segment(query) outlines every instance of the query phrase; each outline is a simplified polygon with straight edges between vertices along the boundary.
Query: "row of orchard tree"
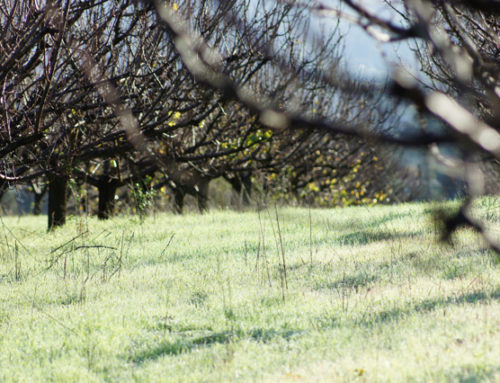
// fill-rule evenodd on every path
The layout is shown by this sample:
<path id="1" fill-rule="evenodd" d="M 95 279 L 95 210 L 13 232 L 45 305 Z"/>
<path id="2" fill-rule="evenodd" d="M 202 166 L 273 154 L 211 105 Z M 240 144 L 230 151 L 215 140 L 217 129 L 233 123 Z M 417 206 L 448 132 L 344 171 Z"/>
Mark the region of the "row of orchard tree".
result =
<path id="1" fill-rule="evenodd" d="M 196 194 L 202 210 L 206 204 L 206 191 L 209 180 L 223 176 L 236 190 L 250 192 L 252 182 L 258 179 L 259 187 L 283 195 L 310 198 L 333 204 L 361 203 L 381 199 L 412 187 L 406 182 L 393 182 L 399 178 L 391 161 L 398 160 L 394 145 L 388 151 L 381 143 L 428 150 L 450 175 L 460 178 L 467 184 L 465 204 L 459 214 L 446 222 L 450 230 L 465 224 L 484 231 L 467 210 L 472 199 L 483 191 L 482 184 L 496 173 L 484 173 L 477 158 L 493 169 L 500 156 L 500 114 L 499 23 L 500 7 L 496 2 L 459 0 L 438 3 L 426 0 L 381 0 L 390 16 L 384 19 L 371 7 L 373 2 L 261 0 L 114 1 L 110 0 L 4 0 L 0 5 L 0 179 L 2 191 L 11 185 L 32 185 L 39 195 L 47 186 L 49 205 L 49 228 L 64 223 L 69 185 L 92 185 L 98 192 L 98 214 L 102 219 L 112 214 L 117 189 L 132 183 L 142 192 L 169 186 L 180 210 L 185 193 Z M 337 28 L 339 17 L 360 26 L 379 44 L 409 40 L 419 58 L 421 75 L 414 78 L 396 67 L 385 81 L 368 83 L 351 76 L 341 59 L 343 39 Z M 401 107 L 412 106 L 419 118 L 405 128 L 398 118 Z M 454 148 L 455 158 L 450 158 L 444 148 Z M 442 126 L 438 131 L 430 127 L 436 121 Z"/>
<path id="2" fill-rule="evenodd" d="M 179 211 L 186 193 L 196 195 L 201 209 L 206 207 L 207 190 L 209 181 L 222 176 L 247 200 L 254 180 L 259 179 L 259 185 L 282 194 L 323 196 L 323 200 L 338 203 L 365 202 L 383 194 L 381 156 L 375 144 L 356 136 L 337 137 L 325 131 L 274 128 L 222 91 L 200 84 L 186 66 L 165 24 L 159 17 L 152 3 L 104 0 L 19 1 L 9 0 L 0 4 L 0 174 L 2 193 L 11 185 L 29 185 L 35 197 L 37 211 L 44 193 L 48 193 L 49 228 L 64 224 L 69 186 L 91 185 L 98 191 L 97 215 L 107 219 L 113 212 L 117 189 L 130 184 L 143 190 L 171 188 Z M 335 25 L 329 26 L 322 39 L 312 46 L 305 41 L 311 21 L 306 12 L 281 2 L 232 0 L 222 2 L 194 1 L 167 4 L 205 41 L 220 48 L 218 57 L 210 57 L 200 44 L 195 58 L 228 75 L 238 86 L 273 99 L 284 109 L 291 109 L 313 118 L 337 118 L 366 130 L 387 126 L 390 119 L 394 119 L 393 106 L 383 100 L 380 94 L 363 92 L 363 82 L 348 80 L 348 92 L 324 83 L 319 69 L 329 68 L 341 74 L 341 39 Z M 225 21 L 228 14 L 241 15 L 237 30 Z M 285 66 L 279 61 L 293 58 L 293 66 Z"/>

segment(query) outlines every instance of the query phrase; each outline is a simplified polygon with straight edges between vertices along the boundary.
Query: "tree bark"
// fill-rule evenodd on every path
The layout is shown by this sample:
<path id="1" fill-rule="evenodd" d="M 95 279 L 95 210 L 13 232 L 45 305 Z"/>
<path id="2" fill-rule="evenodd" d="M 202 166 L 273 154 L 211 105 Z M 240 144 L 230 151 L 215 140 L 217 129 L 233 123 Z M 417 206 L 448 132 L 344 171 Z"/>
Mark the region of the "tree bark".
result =
<path id="1" fill-rule="evenodd" d="M 48 229 L 52 230 L 56 227 L 64 225 L 66 220 L 66 219 L 68 188 L 68 176 L 59 174 L 48 174 L 49 189 L 48 212 Z"/>
<path id="2" fill-rule="evenodd" d="M 43 187 L 40 188 L 37 183 L 33 182 L 31 184 L 33 199 L 33 212 L 32 210 L 33 215 L 40 215 L 42 212 L 42 205 L 43 199 L 47 191 L 48 186 L 47 183 L 43 183 Z"/>
<path id="3" fill-rule="evenodd" d="M 183 210 L 184 199 L 185 195 L 184 191 L 183 191 L 178 188 L 176 188 L 175 190 L 174 188 L 175 206 L 175 212 L 178 214 L 182 214 Z"/>
<path id="4" fill-rule="evenodd" d="M 115 198 L 116 191 L 119 186 L 117 180 L 111 179 L 104 177 L 104 179 L 100 180 L 98 187 L 98 199 L 99 197 L 98 206 L 98 218 L 104 220 L 110 218 L 114 214 Z"/>
<path id="5" fill-rule="evenodd" d="M 8 188 L 8 185 L 6 181 L 0 180 L 0 203 L 4 195 Z"/>
<path id="6" fill-rule="evenodd" d="M 208 196 L 207 193 L 203 193 L 201 190 L 197 195 L 198 208 L 201 214 L 207 212 L 208 208 L 208 203 L 207 205 L 208 200 Z"/>
<path id="7" fill-rule="evenodd" d="M 45 193 L 33 193 L 34 198 L 33 211 L 33 215 L 40 215 L 42 211 L 42 204 L 43 198 Z"/>
<path id="8" fill-rule="evenodd" d="M 250 204 L 251 190 L 252 185 L 251 182 L 251 174 L 249 171 L 248 173 L 240 174 L 231 177 L 229 176 L 223 176 L 231 185 L 236 194 L 238 195 L 239 201 L 243 206 L 247 206 Z"/>
<path id="9" fill-rule="evenodd" d="M 252 185 L 251 178 L 251 174 L 250 172 L 247 174 L 242 174 L 241 177 L 241 181 L 242 187 L 241 194 L 242 202 L 244 206 L 249 206 L 250 204 L 251 193 Z"/>

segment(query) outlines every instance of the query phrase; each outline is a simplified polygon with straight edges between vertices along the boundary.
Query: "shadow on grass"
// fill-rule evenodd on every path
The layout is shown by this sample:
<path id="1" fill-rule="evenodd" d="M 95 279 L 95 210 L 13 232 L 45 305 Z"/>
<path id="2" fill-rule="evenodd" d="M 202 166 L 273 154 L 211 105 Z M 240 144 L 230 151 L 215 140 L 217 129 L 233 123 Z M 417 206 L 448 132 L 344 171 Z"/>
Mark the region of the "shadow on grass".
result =
<path id="1" fill-rule="evenodd" d="M 382 231 L 378 231 L 374 232 L 368 231 L 359 231 L 343 235 L 338 238 L 338 242 L 342 245 L 347 246 L 360 245 L 364 245 L 376 242 L 390 240 L 407 239 L 411 239 L 419 237 L 425 234 L 421 231 L 402 232 Z"/>
<path id="2" fill-rule="evenodd" d="M 258 342 L 267 343 L 280 339 L 288 341 L 295 337 L 307 335 L 308 330 L 290 329 L 272 329 L 258 328 L 248 331 L 241 330 L 214 332 L 200 330 L 196 331 L 191 330 L 171 332 L 172 336 L 178 335 L 178 339 L 170 341 L 165 340 L 151 348 L 140 351 L 130 357 L 131 362 L 140 364 L 166 356 L 173 356 L 189 352 L 193 350 L 218 344 L 225 344 L 250 339 Z M 362 318 L 353 322 L 358 326 L 371 327 L 375 325 L 399 321 L 417 313 L 426 313 L 440 308 L 444 308 L 454 305 L 479 303 L 494 300 L 500 300 L 500 287 L 492 292 L 477 291 L 455 296 L 433 299 L 425 299 L 411 306 L 372 313 L 368 313 Z M 340 322 L 334 317 L 322 317 L 315 320 L 316 329 L 324 329 L 340 327 Z M 464 382 L 477 380 L 469 380 L 468 374 L 465 370 L 462 378 Z"/>
<path id="3" fill-rule="evenodd" d="M 215 344 L 225 344 L 243 339 L 251 339 L 259 342 L 266 343 L 278 338 L 289 340 L 293 337 L 305 332 L 302 330 L 285 330 L 265 329 L 259 328 L 248 332 L 238 331 L 226 331 L 218 332 L 202 336 L 181 336 L 181 338 L 174 341 L 164 341 L 154 347 L 137 353 L 131 357 L 131 362 L 139 364 L 166 356 L 173 356 L 188 352 L 201 347 L 208 347 Z"/>
<path id="4" fill-rule="evenodd" d="M 353 275 L 346 275 L 334 281 L 329 282 L 325 283 L 320 283 L 315 286 L 315 290 L 328 289 L 353 289 L 357 291 L 361 288 L 366 288 L 374 283 L 379 280 L 377 275 L 370 274 L 366 272 L 360 272 Z"/>
<path id="5" fill-rule="evenodd" d="M 493 381 L 493 378 L 497 377 L 500 372 L 500 368 L 498 366 L 484 365 L 486 366 L 471 365 L 459 366 L 461 367 L 454 368 L 444 373 L 445 380 L 450 382 L 471 383 L 490 381 Z"/>
<path id="6" fill-rule="evenodd" d="M 477 272 L 478 265 L 486 263 L 490 263 L 495 264 L 495 258 L 491 255 L 492 251 L 488 249 L 479 249 L 475 250 L 471 249 L 460 249 L 456 250 L 447 248 L 445 245 L 437 248 L 436 252 L 432 254 L 419 254 L 415 252 L 409 252 L 404 255 L 402 259 L 420 274 L 423 273 L 427 275 L 435 275 L 439 278 L 450 280 L 459 278 L 463 278 Z"/>
<path id="7" fill-rule="evenodd" d="M 444 308 L 455 305 L 457 306 L 461 304 L 472 304 L 491 301 L 489 300 L 500 300 L 500 288 L 497 289 L 489 294 L 483 291 L 477 291 L 464 294 L 457 296 L 450 296 L 445 298 L 427 299 L 421 301 L 412 306 L 403 308 L 396 308 L 373 313 L 368 313 L 362 318 L 355 323 L 357 324 L 369 327 L 379 323 L 392 322 L 403 319 L 416 313 L 426 313 L 440 308 Z"/>
<path id="8" fill-rule="evenodd" d="M 356 218 L 351 219 L 341 222 L 332 222 L 330 221 L 326 222 L 326 226 L 331 229 L 337 231 L 343 228 L 348 228 L 351 230 L 356 230 L 360 231 L 374 228 L 379 229 L 383 225 L 392 221 L 400 219 L 408 218 L 412 216 L 419 215 L 419 213 L 409 211 L 404 213 L 396 212 L 389 212 L 380 217 L 374 218 L 369 216 L 361 220 Z"/>

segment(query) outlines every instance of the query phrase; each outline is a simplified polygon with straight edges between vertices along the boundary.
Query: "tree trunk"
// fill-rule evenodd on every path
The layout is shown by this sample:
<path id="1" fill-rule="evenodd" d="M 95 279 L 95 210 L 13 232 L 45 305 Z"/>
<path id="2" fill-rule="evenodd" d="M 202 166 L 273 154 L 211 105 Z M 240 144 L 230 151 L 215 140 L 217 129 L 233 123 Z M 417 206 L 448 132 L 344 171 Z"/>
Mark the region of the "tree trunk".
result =
<path id="1" fill-rule="evenodd" d="M 252 184 L 251 183 L 251 173 L 250 173 L 236 175 L 232 177 L 224 176 L 224 177 L 231 185 L 233 189 L 237 195 L 239 199 L 238 203 L 244 206 L 248 206 L 250 204 L 251 188 Z"/>
<path id="2" fill-rule="evenodd" d="M 245 174 L 241 175 L 241 181 L 242 187 L 241 194 L 242 202 L 244 206 L 249 206 L 250 204 L 251 192 L 252 186 L 251 177 L 251 173 L 247 173 L 249 174 Z"/>
<path id="3" fill-rule="evenodd" d="M 178 188 L 177 187 L 174 191 L 175 203 L 175 212 L 178 214 L 182 214 L 185 194 L 183 191 Z"/>
<path id="4" fill-rule="evenodd" d="M 0 203 L 4 195 L 8 188 L 8 183 L 3 180 L 0 180 Z"/>
<path id="5" fill-rule="evenodd" d="M 48 229 L 51 230 L 58 226 L 61 226 L 65 224 L 67 204 L 68 188 L 68 178 L 66 175 L 54 174 L 49 174 L 48 178 L 49 186 L 48 216 Z"/>
<path id="6" fill-rule="evenodd" d="M 208 199 L 208 198 L 207 194 L 200 192 L 198 192 L 197 196 L 198 208 L 201 214 L 207 212 L 208 208 L 208 203 L 207 205 Z"/>
<path id="7" fill-rule="evenodd" d="M 47 191 L 47 185 L 45 182 L 42 188 L 38 187 L 37 183 L 32 183 L 33 205 L 33 215 L 40 215 L 42 212 L 42 205 L 43 199 Z"/>
<path id="8" fill-rule="evenodd" d="M 98 218 L 103 220 L 107 219 L 113 215 L 114 211 L 115 200 L 115 196 L 118 185 L 117 181 L 106 177 L 99 182 L 98 191 L 98 199 L 99 197 L 98 205 Z"/>
<path id="9" fill-rule="evenodd" d="M 42 203 L 44 195 L 44 193 L 33 193 L 34 198 L 33 211 L 33 215 L 40 215 L 42 211 Z"/>

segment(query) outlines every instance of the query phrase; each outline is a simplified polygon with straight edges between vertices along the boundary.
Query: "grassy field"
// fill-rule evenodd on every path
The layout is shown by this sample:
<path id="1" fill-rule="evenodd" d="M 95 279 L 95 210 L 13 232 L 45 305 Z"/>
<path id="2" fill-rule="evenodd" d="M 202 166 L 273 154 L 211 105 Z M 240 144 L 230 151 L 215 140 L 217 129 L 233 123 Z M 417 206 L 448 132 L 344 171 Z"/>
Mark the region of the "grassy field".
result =
<path id="1" fill-rule="evenodd" d="M 388 207 L 333 209 L 277 208 L 279 227 L 274 207 L 258 212 L 213 211 L 204 215 L 175 216 L 168 214 L 151 215 L 143 221 L 133 217 L 118 217 L 103 223 L 88 217 L 72 217 L 66 226 L 50 234 L 45 231 L 46 217 L 3 217 L 1 221 L 0 260 L 0 382 L 388 382 L 500 382 L 500 266 L 475 233 L 465 229 L 454 237 L 455 247 L 440 246 L 429 213 L 433 207 L 422 203 Z M 478 214 L 493 224 L 500 234 L 500 199 L 483 199 L 478 205 Z"/>

